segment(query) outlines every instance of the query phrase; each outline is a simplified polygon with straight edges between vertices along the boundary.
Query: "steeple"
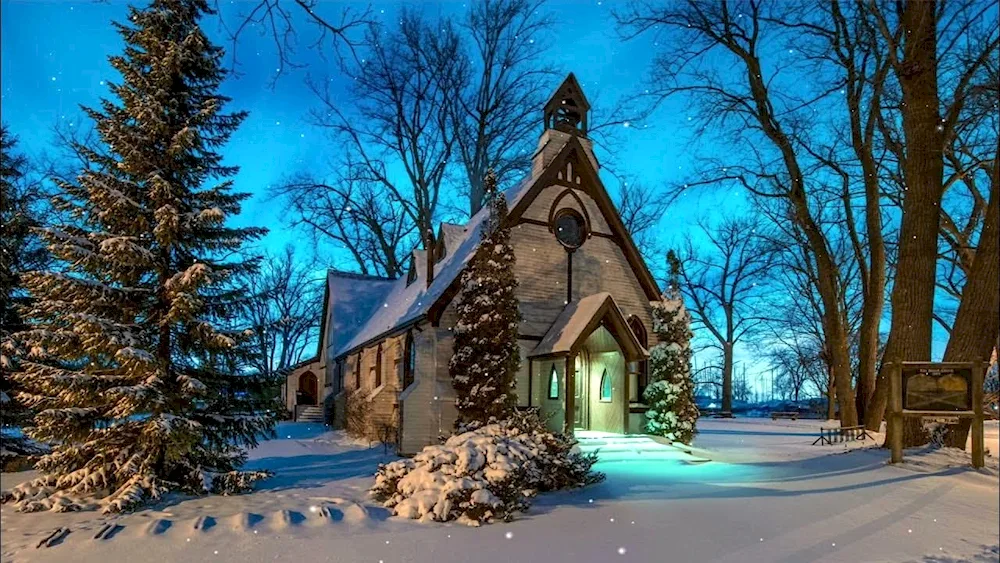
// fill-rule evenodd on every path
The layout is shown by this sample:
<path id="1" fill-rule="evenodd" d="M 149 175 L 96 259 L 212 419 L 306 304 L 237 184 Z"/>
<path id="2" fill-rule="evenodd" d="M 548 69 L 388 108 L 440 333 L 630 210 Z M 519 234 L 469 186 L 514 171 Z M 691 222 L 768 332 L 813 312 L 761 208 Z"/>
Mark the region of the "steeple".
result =
<path id="1" fill-rule="evenodd" d="M 570 73 L 545 105 L 543 109 L 545 130 L 553 129 L 574 135 L 586 137 L 587 132 L 589 104 L 579 84 L 574 75 Z"/>

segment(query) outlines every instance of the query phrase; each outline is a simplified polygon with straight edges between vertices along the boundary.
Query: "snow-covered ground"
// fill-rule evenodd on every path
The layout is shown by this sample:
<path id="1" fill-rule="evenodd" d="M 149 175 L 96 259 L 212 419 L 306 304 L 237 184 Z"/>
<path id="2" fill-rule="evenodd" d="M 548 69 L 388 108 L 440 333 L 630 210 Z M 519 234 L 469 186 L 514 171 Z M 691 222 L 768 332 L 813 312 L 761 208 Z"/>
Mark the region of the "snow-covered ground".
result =
<path id="1" fill-rule="evenodd" d="M 95 513 L 16 513 L 7 505 L 0 510 L 3 561 L 65 561 L 84 562 L 256 561 L 421 562 L 605 562 L 610 561 L 827 562 L 996 562 L 1000 556 L 1000 489 L 996 456 L 988 458 L 988 469 L 977 472 L 966 467 L 968 456 L 954 452 L 909 452 L 903 466 L 888 466 L 888 452 L 861 444 L 811 446 L 821 421 L 700 420 L 694 456 L 668 455 L 643 442 L 606 443 L 606 459 L 596 467 L 608 475 L 606 482 L 581 490 L 542 495 L 518 521 L 471 528 L 455 524 L 423 524 L 391 517 L 385 509 L 371 505 L 365 496 L 377 464 L 387 459 L 379 445 L 372 449 L 315 425 L 281 424 L 279 439 L 265 442 L 251 454 L 253 467 L 274 469 L 278 475 L 250 495 L 171 500 L 148 510 L 111 519 Z M 987 446 L 994 456 L 1000 449 L 997 422 L 987 425 Z M 34 547 L 61 526 L 70 531 L 42 548 Z M 7 489 L 31 474 L 3 474 L 2 486 Z"/>

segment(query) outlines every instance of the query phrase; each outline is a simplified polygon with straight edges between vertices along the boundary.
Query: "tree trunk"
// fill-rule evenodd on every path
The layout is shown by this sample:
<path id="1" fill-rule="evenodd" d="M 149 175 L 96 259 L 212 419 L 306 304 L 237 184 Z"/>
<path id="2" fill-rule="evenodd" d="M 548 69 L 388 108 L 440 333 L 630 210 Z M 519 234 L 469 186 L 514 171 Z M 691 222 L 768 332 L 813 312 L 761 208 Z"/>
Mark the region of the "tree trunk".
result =
<path id="1" fill-rule="evenodd" d="M 995 177 L 974 261 L 964 288 L 943 361 L 973 361 L 988 362 L 1000 325 L 1000 249 L 998 241 L 1000 234 L 1000 209 L 998 209 L 997 181 Z M 961 419 L 959 426 L 952 426 L 945 439 L 945 445 L 965 449 L 971 423 L 970 419 Z M 993 169 L 996 174 L 998 163 Z"/>
<path id="2" fill-rule="evenodd" d="M 724 412 L 732 412 L 732 391 L 733 365 L 733 345 L 726 342 L 723 346 L 723 362 L 722 385 L 721 410 Z"/>
<path id="3" fill-rule="evenodd" d="M 904 187 L 897 264 L 897 272 L 891 297 L 892 317 L 889 342 L 885 352 L 885 362 L 914 361 L 929 361 L 931 357 L 932 330 L 941 199 L 943 192 L 943 136 L 939 111 L 937 65 L 936 2 L 905 2 L 901 19 L 904 41 L 904 58 L 894 66 L 904 95 L 901 110 L 904 136 L 907 150 L 903 165 Z M 926 436 L 915 424 L 907 424 L 904 434 L 904 448 L 926 443 Z M 885 397 L 880 397 L 872 406 L 867 422 L 871 425 L 881 421 L 885 406 Z M 881 372 L 876 386 L 881 385 L 883 395 L 887 392 L 886 374 Z"/>
<path id="4" fill-rule="evenodd" d="M 866 229 L 869 246 L 869 271 L 865 291 L 859 335 L 859 369 L 856 402 L 859 422 L 865 420 L 875 392 L 876 375 L 880 335 L 879 330 L 883 312 L 886 281 L 886 251 L 883 236 L 880 203 L 880 190 L 878 184 L 875 164 L 869 151 L 862 159 L 862 169 L 865 176 L 866 208 Z"/>
<path id="5" fill-rule="evenodd" d="M 836 419 L 835 400 L 835 387 L 833 382 L 834 380 L 832 369 L 830 369 L 829 373 L 827 389 L 827 420 L 832 420 Z"/>

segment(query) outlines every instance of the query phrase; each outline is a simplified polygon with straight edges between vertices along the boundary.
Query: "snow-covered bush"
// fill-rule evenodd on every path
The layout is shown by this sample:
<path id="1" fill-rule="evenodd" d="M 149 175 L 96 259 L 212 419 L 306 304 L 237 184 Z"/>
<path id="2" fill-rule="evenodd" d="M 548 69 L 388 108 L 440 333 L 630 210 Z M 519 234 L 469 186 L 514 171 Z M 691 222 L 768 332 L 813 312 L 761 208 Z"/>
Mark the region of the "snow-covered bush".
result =
<path id="1" fill-rule="evenodd" d="M 691 355 L 690 342 L 692 335 L 690 328 L 691 318 L 684 305 L 679 289 L 679 261 L 672 252 L 667 256 L 671 266 L 671 283 L 667 293 L 662 301 L 653 305 L 653 328 L 661 342 L 650 349 L 649 370 L 650 383 L 645 390 L 643 398 L 648 406 L 646 429 L 648 433 L 689 444 L 695 435 L 695 425 L 699 412 L 694 402 L 694 384 L 690 371 Z"/>
<path id="2" fill-rule="evenodd" d="M 344 409 L 344 427 L 348 434 L 354 437 L 363 438 L 370 437 L 371 427 L 371 404 L 367 399 L 367 393 L 361 389 L 353 389 L 345 392 Z"/>
<path id="3" fill-rule="evenodd" d="M 448 438 L 443 444 L 427 446 L 413 458 L 380 465 L 371 494 L 397 515 L 413 519 L 440 521 L 458 520 L 471 525 L 510 519 L 514 513 L 527 509 L 533 496 L 539 492 L 578 487 L 602 481 L 604 475 L 590 471 L 597 458 L 574 451 L 575 439 L 548 430 L 535 412 L 517 412 L 507 420 L 483 426 Z"/>

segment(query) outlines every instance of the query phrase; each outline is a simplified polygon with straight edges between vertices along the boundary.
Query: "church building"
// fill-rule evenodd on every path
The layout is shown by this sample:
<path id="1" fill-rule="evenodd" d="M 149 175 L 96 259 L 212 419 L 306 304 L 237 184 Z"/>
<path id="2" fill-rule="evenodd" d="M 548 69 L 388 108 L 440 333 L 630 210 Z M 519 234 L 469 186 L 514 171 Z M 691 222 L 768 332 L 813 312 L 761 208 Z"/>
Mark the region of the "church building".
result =
<path id="1" fill-rule="evenodd" d="M 522 360 L 516 386 L 519 408 L 538 408 L 554 430 L 596 430 L 617 433 L 643 433 L 645 407 L 640 400 L 646 383 L 647 349 L 655 335 L 652 324 L 652 303 L 662 300 L 660 291 L 598 175 L 599 164 L 587 135 L 589 104 L 575 77 L 570 73 L 543 109 L 543 129 L 528 177 L 502 194 L 507 199 L 522 321 L 518 334 Z M 319 354 L 289 374 L 284 396 L 289 410 L 297 414 L 324 406 L 337 427 L 348 425 L 372 439 L 394 441 L 400 454 L 412 454 L 451 431 L 456 418 L 455 395 L 448 368 L 453 351 L 453 336 L 461 273 L 476 250 L 490 209 L 486 206 L 465 225 L 442 223 L 430 258 L 423 249 L 413 251 L 408 275 L 395 280 L 333 271 L 328 274 Z"/>

